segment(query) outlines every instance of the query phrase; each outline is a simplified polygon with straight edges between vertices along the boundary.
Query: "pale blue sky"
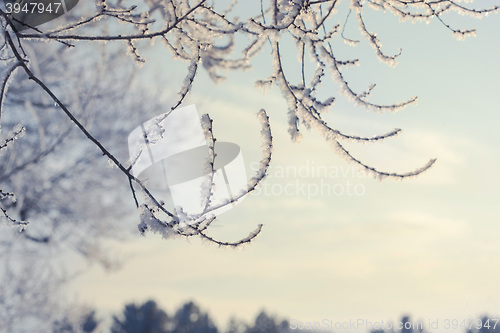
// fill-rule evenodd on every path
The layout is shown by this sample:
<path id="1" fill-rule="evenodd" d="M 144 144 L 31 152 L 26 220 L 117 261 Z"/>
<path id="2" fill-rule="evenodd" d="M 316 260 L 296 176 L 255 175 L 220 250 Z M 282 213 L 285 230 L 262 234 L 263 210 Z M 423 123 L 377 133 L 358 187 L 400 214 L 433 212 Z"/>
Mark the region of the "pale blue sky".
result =
<path id="1" fill-rule="evenodd" d="M 110 311 L 118 311 L 125 302 L 155 299 L 170 312 L 188 299 L 194 299 L 223 326 L 231 314 L 249 320 L 263 307 L 284 316 L 304 321 L 317 321 L 325 318 L 342 321 L 351 319 L 396 320 L 404 312 L 419 318 L 463 319 L 499 309 L 498 281 L 500 277 L 500 214 L 497 209 L 500 165 L 497 97 L 500 85 L 500 21 L 497 14 L 482 20 L 457 19 L 463 27 L 478 27 L 478 36 L 459 43 L 444 27 L 436 23 L 401 24 L 391 16 L 378 13 L 369 20 L 389 53 L 403 47 L 403 53 L 396 68 L 388 67 L 377 60 L 372 49 L 366 45 L 344 50 L 360 57 L 361 66 L 345 70 L 345 77 L 361 90 L 371 83 L 378 83 L 373 98 L 390 104 L 418 94 L 419 103 L 395 114 L 377 114 L 355 107 L 340 96 L 333 84 L 324 85 L 339 98 L 333 111 L 324 118 L 333 126 L 351 134 L 364 135 L 380 134 L 396 128 L 404 129 L 398 138 L 375 144 L 344 143 L 348 148 L 365 162 L 384 170 L 405 171 L 420 167 L 430 158 L 438 158 L 437 164 L 420 177 L 403 181 L 380 181 L 358 174 L 355 167 L 337 155 L 319 134 L 303 129 L 304 141 L 292 144 L 287 132 L 286 103 L 276 87 L 264 95 L 254 87 L 254 81 L 270 76 L 269 51 L 265 49 L 255 62 L 256 68 L 248 72 L 231 74 L 225 82 L 214 87 L 203 72 L 185 104 L 195 103 L 200 113 L 211 113 L 217 138 L 241 145 L 249 174 L 252 162 L 259 161 L 259 126 L 255 114 L 262 107 L 268 111 L 275 140 L 275 148 L 267 188 L 310 186 L 358 185 L 364 195 L 273 195 L 251 195 L 237 208 L 223 214 L 211 234 L 224 239 L 242 238 L 259 223 L 265 223 L 261 236 L 242 250 L 223 249 L 195 240 L 163 240 L 151 235 L 121 245 L 120 249 L 131 256 L 122 269 L 110 274 L 96 267 L 76 281 L 74 288 L 80 299 Z M 182 81 L 185 68 L 161 60 L 165 56 L 157 54 L 149 60 L 156 73 L 165 73 L 167 95 Z M 279 174 L 287 167 L 308 168 L 309 174 L 296 178 Z M 312 171 L 330 169 L 329 177 L 313 177 Z M 296 50 L 291 48 L 285 56 L 296 60 Z"/>

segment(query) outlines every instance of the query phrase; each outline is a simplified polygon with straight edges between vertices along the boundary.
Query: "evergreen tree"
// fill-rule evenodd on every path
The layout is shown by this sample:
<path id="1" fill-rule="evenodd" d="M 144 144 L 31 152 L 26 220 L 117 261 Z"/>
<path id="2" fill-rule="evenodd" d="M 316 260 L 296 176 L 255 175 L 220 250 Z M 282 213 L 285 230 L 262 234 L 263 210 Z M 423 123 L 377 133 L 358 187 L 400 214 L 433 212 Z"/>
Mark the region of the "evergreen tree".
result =
<path id="1" fill-rule="evenodd" d="M 113 315 L 113 323 L 111 329 L 112 333 L 168 333 L 168 327 L 169 319 L 165 311 L 164 311 L 158 307 L 155 301 L 150 300 L 139 306 L 135 304 L 127 304 L 124 309 L 122 318 Z"/>

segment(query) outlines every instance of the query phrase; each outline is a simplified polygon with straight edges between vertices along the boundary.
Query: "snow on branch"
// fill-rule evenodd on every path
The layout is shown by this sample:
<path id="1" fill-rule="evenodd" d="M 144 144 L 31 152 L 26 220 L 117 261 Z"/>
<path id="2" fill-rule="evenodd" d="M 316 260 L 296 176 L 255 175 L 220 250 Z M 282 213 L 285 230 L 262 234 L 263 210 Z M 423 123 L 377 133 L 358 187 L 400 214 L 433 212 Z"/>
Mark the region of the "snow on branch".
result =
<path id="1" fill-rule="evenodd" d="M 162 232 L 166 238 L 175 235 L 188 237 L 198 236 L 221 245 L 236 246 L 252 240 L 261 231 L 261 225 L 247 237 L 233 243 L 218 241 L 205 233 L 215 218 L 210 215 L 213 180 L 209 180 L 204 189 L 202 198 L 206 208 L 195 223 L 181 226 L 182 210 L 173 212 L 167 209 L 164 203 L 156 199 L 146 186 L 131 173 L 131 168 L 126 166 L 98 140 L 63 100 L 60 91 L 49 86 L 32 67 L 31 60 L 23 48 L 32 41 L 59 43 L 64 47 L 84 47 L 89 43 L 113 43 L 128 50 L 134 61 L 141 62 L 146 61 L 141 56 L 146 40 L 152 43 L 159 38 L 172 55 L 173 61 L 185 62 L 186 76 L 178 91 L 179 99 L 172 104 L 172 109 L 179 107 L 191 91 L 201 69 L 206 70 L 212 80 L 217 82 L 224 78 L 223 72 L 248 69 L 257 55 L 271 49 L 269 61 L 273 64 L 271 71 L 256 82 L 256 86 L 265 89 L 277 85 L 288 104 L 289 133 L 293 141 L 300 141 L 303 127 L 317 131 L 333 144 L 336 152 L 379 178 L 401 179 L 417 175 L 429 169 L 436 160 L 430 160 L 424 167 L 403 174 L 381 171 L 355 158 L 338 141 L 377 142 L 398 135 L 402 130 L 396 129 L 374 136 L 347 134 L 324 121 L 322 115 L 335 106 L 336 96 L 330 92 L 326 98 L 320 98 L 321 86 L 328 79 L 337 85 L 339 93 L 354 104 L 379 112 L 397 111 L 417 102 L 417 97 L 389 104 L 375 103 L 370 99 L 376 84 L 371 84 L 363 91 L 356 91 L 344 76 L 345 67 L 359 65 L 359 58 L 343 59 L 332 42 L 337 39 L 354 47 L 363 43 L 370 45 L 381 62 L 393 66 L 402 49 L 390 55 L 382 49 L 381 38 L 365 23 L 371 9 L 380 10 L 412 22 L 437 20 L 456 37 L 461 38 L 475 34 L 475 29 L 455 27 L 448 23 L 446 14 L 453 13 L 479 18 L 500 11 L 500 3 L 486 8 L 475 8 L 472 1 L 463 2 L 456 0 L 352 0 L 344 2 L 338 0 L 261 0 L 254 15 L 242 16 L 237 5 L 242 1 L 234 0 L 227 8 L 219 8 L 216 1 L 154 0 L 136 1 L 136 5 L 126 7 L 121 0 L 96 0 L 92 9 L 81 16 L 66 16 L 64 25 L 50 29 L 34 27 L 20 31 L 16 28 L 20 24 L 0 8 L 0 60 L 5 66 L 0 79 L 0 121 L 2 116 L 9 82 L 20 68 L 87 138 L 129 181 L 135 203 L 141 214 L 140 232 L 148 230 Z M 265 177 L 272 153 L 272 137 L 267 114 L 262 110 L 258 115 L 262 125 L 263 155 L 259 170 L 244 190 L 231 200 L 236 200 L 254 189 Z M 281 48 L 285 45 L 284 39 L 292 40 L 296 44 L 298 66 L 285 64 Z M 203 121 L 206 134 L 211 145 L 211 158 L 206 167 L 214 169 L 216 139 L 212 136 L 211 120 L 207 115 Z M 360 40 L 350 38 L 352 25 L 361 32 Z M 5 148 L 19 132 L 1 144 L 0 149 Z M 143 193 L 144 202 L 140 203 L 137 192 Z M 299 77 L 298 82 L 292 82 L 291 77 Z M 6 211 L 2 206 L 3 216 L 8 219 Z M 340 7 L 345 2 L 347 8 Z"/>
<path id="2" fill-rule="evenodd" d="M 16 203 L 16 198 L 14 194 L 0 190 L 0 211 L 3 215 L 0 215 L 0 219 L 3 220 L 8 224 L 12 226 L 17 226 L 21 227 L 20 231 L 23 231 L 25 226 L 29 223 L 25 221 L 20 221 L 14 218 L 13 218 L 8 214 L 7 209 L 4 208 L 4 204 L 7 204 L 7 206 L 10 206 Z"/>
<path id="3" fill-rule="evenodd" d="M 262 228 L 262 223 L 247 236 L 234 242 L 222 241 L 208 235 L 206 232 L 209 227 L 216 218 L 212 213 L 218 209 L 233 204 L 254 190 L 262 181 L 265 177 L 270 164 L 272 152 L 272 136 L 268 117 L 265 111 L 261 110 L 257 115 L 262 127 L 261 131 L 262 145 L 262 157 L 259 168 L 256 172 L 256 175 L 250 179 L 246 187 L 241 189 L 238 193 L 234 193 L 232 197 L 222 202 L 212 205 L 212 199 L 214 187 L 214 173 L 215 175 L 214 163 L 216 156 L 214 148 L 216 144 L 216 140 L 213 135 L 212 126 L 212 121 L 208 115 L 202 116 L 202 125 L 205 135 L 209 140 L 209 156 L 206 167 L 210 176 L 206 178 L 207 182 L 203 183 L 200 193 L 202 196 L 203 211 L 199 214 L 192 215 L 185 212 L 181 208 L 176 210 L 173 216 L 167 217 L 162 214 L 163 203 L 154 202 L 148 195 L 144 195 L 145 203 L 138 207 L 141 218 L 139 229 L 142 234 L 148 231 L 161 234 L 164 238 L 177 237 L 187 237 L 198 236 L 220 246 L 227 246 L 236 247 L 250 242 L 257 237 Z"/>
<path id="4" fill-rule="evenodd" d="M 417 176 L 429 169 L 436 161 L 436 159 L 431 159 L 422 167 L 406 173 L 398 173 L 381 171 L 376 169 L 375 167 L 369 166 L 357 159 L 338 142 L 335 142 L 335 146 L 340 153 L 346 156 L 348 160 L 353 162 L 364 169 L 368 173 L 372 175 L 376 178 L 380 180 L 387 178 L 403 179 Z"/>

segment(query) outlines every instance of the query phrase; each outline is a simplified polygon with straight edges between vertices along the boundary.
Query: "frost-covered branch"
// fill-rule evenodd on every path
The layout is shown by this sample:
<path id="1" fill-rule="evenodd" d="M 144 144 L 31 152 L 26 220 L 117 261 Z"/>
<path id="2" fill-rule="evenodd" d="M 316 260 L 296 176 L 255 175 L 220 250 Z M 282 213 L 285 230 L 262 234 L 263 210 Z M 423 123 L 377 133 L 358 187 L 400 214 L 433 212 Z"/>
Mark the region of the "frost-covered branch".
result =
<path id="1" fill-rule="evenodd" d="M 421 21 L 438 20 L 458 38 L 474 34 L 475 29 L 462 29 L 447 23 L 446 15 L 453 12 L 474 17 L 481 17 L 500 10 L 499 3 L 487 8 L 474 8 L 473 1 L 465 2 L 446 0 L 324 0 L 273 0 L 257 2 L 256 11 L 249 15 L 239 12 L 238 0 L 223 9 L 216 2 L 173 0 L 144 0 L 128 7 L 120 0 L 97 0 L 95 4 L 85 3 L 86 12 L 73 15 L 77 8 L 65 15 L 64 25 L 50 29 L 32 26 L 0 10 L 0 60 L 6 65 L 0 83 L 0 121 L 3 115 L 6 94 L 13 77 L 20 70 L 50 99 L 36 104 L 50 106 L 53 102 L 88 140 L 126 177 L 135 203 L 143 216 L 140 231 L 152 230 L 162 232 L 166 235 L 199 236 L 221 245 L 238 245 L 254 238 L 260 231 L 260 227 L 248 237 L 234 243 L 218 241 L 205 233 L 214 220 L 210 213 L 222 205 L 231 204 L 254 189 L 264 178 L 271 157 L 272 139 L 267 115 L 263 110 L 259 113 L 262 129 L 264 155 L 258 175 L 251 179 L 248 187 L 228 201 L 212 206 L 213 179 L 209 179 L 202 191 L 205 208 L 192 224 L 183 225 L 178 212 L 169 210 L 163 202 L 156 199 L 150 191 L 86 124 L 83 116 L 74 111 L 67 101 L 67 91 L 45 80 L 37 71 L 32 56 L 26 47 L 31 43 L 42 41 L 62 44 L 66 48 L 84 48 L 88 44 L 100 44 L 107 48 L 125 48 L 134 61 L 140 63 L 146 61 L 142 56 L 146 40 L 152 43 L 157 39 L 171 53 L 173 61 L 185 62 L 186 76 L 178 90 L 178 99 L 172 103 L 171 110 L 181 106 L 193 88 L 201 70 L 205 70 L 214 83 L 224 79 L 224 72 L 248 69 L 257 55 L 270 49 L 270 60 L 273 64 L 272 71 L 255 83 L 264 90 L 277 85 L 288 104 L 289 133 L 294 141 L 299 141 L 304 127 L 319 132 L 341 156 L 370 172 L 376 177 L 399 179 L 417 175 L 430 168 L 435 160 L 430 160 L 424 167 L 405 173 L 384 172 L 357 159 L 343 147 L 340 141 L 376 142 L 399 135 L 402 130 L 396 129 L 374 136 L 348 134 L 323 120 L 323 114 L 333 108 L 338 97 L 329 91 L 327 97 L 323 98 L 322 83 L 329 79 L 336 85 L 341 96 L 362 107 L 379 112 L 397 111 L 416 103 L 418 97 L 411 97 L 406 100 L 385 104 L 373 102 L 372 97 L 376 84 L 372 83 L 359 92 L 346 78 L 345 68 L 359 65 L 359 58 L 342 59 L 333 42 L 338 39 L 352 46 L 368 43 L 381 62 L 394 66 L 402 50 L 386 54 L 375 28 L 366 21 L 373 9 L 387 12 L 404 20 Z M 53 152 L 63 140 L 63 135 L 23 162 L 3 173 L 0 177 L 9 177 L 40 161 Z M 291 66 L 284 60 L 282 48 L 287 37 L 296 44 L 298 66 Z M 213 173 L 216 141 L 211 129 L 211 121 L 207 117 L 204 122 L 211 153 L 207 166 Z M 359 39 L 346 37 L 355 34 L 351 26 L 356 26 L 360 33 Z M 293 82 L 292 77 L 299 77 L 298 82 Z M 142 204 L 139 192 L 145 196 Z M 8 139 L 0 148 L 11 143 Z"/>
<path id="2" fill-rule="evenodd" d="M 215 172 L 214 165 L 216 158 L 215 149 L 216 141 L 212 131 L 212 121 L 208 115 L 203 116 L 203 126 L 205 133 L 209 140 L 209 151 L 208 158 L 206 162 L 208 170 L 206 180 L 200 192 L 202 196 L 203 209 L 200 214 L 189 215 L 182 211 L 177 211 L 175 215 L 169 219 L 165 219 L 164 215 L 157 205 L 150 201 L 151 198 L 145 197 L 146 203 L 140 205 L 139 209 L 141 216 L 141 223 L 138 228 L 142 233 L 149 231 L 161 234 L 165 238 L 180 236 L 187 237 L 198 236 L 220 246 L 227 246 L 236 247 L 252 241 L 260 232 L 262 228 L 262 223 L 246 237 L 234 242 L 221 241 L 207 235 L 206 231 L 215 219 L 212 213 L 218 209 L 235 203 L 254 190 L 265 177 L 271 160 L 272 150 L 272 136 L 268 117 L 265 110 L 261 110 L 257 115 L 262 127 L 261 132 L 263 155 L 258 169 L 255 176 L 250 179 L 246 187 L 241 189 L 238 193 L 233 193 L 232 197 L 220 202 L 212 203 L 213 190 L 215 185 L 213 176 Z M 185 220 L 189 221 L 187 224 Z"/>

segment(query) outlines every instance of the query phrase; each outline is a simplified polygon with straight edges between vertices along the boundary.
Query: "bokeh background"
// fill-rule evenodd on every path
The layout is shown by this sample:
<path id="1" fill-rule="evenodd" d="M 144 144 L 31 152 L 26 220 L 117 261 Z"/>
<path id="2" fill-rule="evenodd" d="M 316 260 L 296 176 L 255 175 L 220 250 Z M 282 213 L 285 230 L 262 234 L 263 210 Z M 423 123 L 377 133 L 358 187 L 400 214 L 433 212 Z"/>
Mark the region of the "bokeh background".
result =
<path id="1" fill-rule="evenodd" d="M 444 325 L 446 320 L 469 320 L 500 313 L 500 257 L 498 197 L 500 156 L 499 106 L 500 84 L 500 21 L 495 14 L 479 20 L 450 13 L 447 21 L 462 28 L 477 28 L 477 36 L 459 42 L 440 22 L 400 22 L 391 14 L 367 9 L 366 22 L 379 37 L 388 55 L 403 50 L 394 68 L 380 62 L 365 40 L 353 48 L 337 38 L 331 43 L 338 57 L 343 59 L 360 58 L 360 66 L 344 69 L 344 78 L 359 92 L 376 83 L 370 100 L 383 104 L 394 104 L 418 95 L 418 103 L 396 113 L 367 111 L 342 97 L 335 82 L 328 78 L 322 84 L 320 97 L 336 96 L 333 109 L 322 117 L 332 127 L 357 136 L 373 136 L 399 128 L 404 130 L 397 137 L 374 143 L 341 142 L 354 156 L 376 169 L 404 173 L 421 167 L 434 157 L 438 161 L 422 175 L 401 181 L 376 179 L 342 157 L 320 134 L 302 127 L 303 141 L 294 144 L 288 133 L 287 103 L 276 86 L 264 93 L 254 83 L 273 75 L 269 45 L 253 58 L 250 70 L 226 72 L 226 79 L 216 85 L 202 69 L 183 105 L 195 104 L 200 114 L 207 113 L 214 119 L 214 133 L 218 140 L 236 143 L 241 147 L 248 177 L 255 173 L 261 156 L 260 126 L 255 114 L 262 108 L 268 112 L 275 145 L 267 179 L 237 207 L 221 215 L 208 231 L 210 236 L 229 241 L 241 239 L 262 223 L 263 231 L 253 242 L 236 249 L 220 247 L 198 239 L 165 239 L 153 234 L 140 235 L 136 227 L 140 221 L 126 183 L 116 191 L 93 197 L 86 188 L 66 184 L 82 195 L 72 203 L 87 213 L 103 203 L 98 218 L 114 220 L 98 233 L 119 234 L 116 238 L 110 236 L 102 250 L 114 263 L 100 266 L 86 257 L 59 251 L 62 269 L 72 273 L 64 297 L 77 304 L 85 304 L 97 310 L 101 319 L 121 312 L 125 303 L 143 303 L 151 299 L 170 314 L 191 299 L 201 306 L 222 329 L 233 315 L 250 323 L 262 309 L 296 322 L 398 321 L 405 313 L 425 323 L 440 321 L 432 332 L 450 332 Z M 122 159 L 127 149 L 127 134 L 146 120 L 170 110 L 185 77 L 188 64 L 176 61 L 159 42 L 140 53 L 147 62 L 137 66 L 131 84 L 137 94 L 114 99 L 135 106 L 134 116 L 99 118 L 99 111 L 93 119 L 95 132 L 112 125 L 121 129 L 109 140 Z M 293 81 L 301 78 L 296 46 L 284 36 L 281 52 L 286 73 Z M 102 84 L 115 85 L 118 92 L 128 79 L 121 61 L 102 70 Z M 85 165 L 96 186 L 106 183 L 112 168 L 106 168 L 106 158 Z M 260 1 L 241 1 L 234 10 L 243 18 L 260 13 Z M 344 34 L 353 40 L 361 37 L 353 18 L 347 22 Z M 345 4 L 331 22 L 344 24 L 349 7 Z M 335 331 L 366 332 L 371 327 L 363 326 Z M 141 91 L 148 91 L 157 99 L 140 101 Z M 88 151 L 75 145 L 68 157 Z M 476 7 L 489 7 L 494 1 L 475 1 Z M 101 107 L 120 110 L 122 104 L 113 102 Z M 238 49 L 249 41 L 239 36 L 235 41 Z M 64 170 L 66 160 L 62 159 L 57 166 Z M 107 47 L 104 43 L 87 52 Z M 121 26 L 110 26 L 112 32 Z"/>
<path id="2" fill-rule="evenodd" d="M 364 43 L 354 48 L 339 44 L 334 46 L 346 57 L 359 57 L 361 65 L 344 71 L 346 80 L 362 91 L 371 83 L 377 83 L 372 100 L 383 103 L 396 103 L 417 94 L 419 103 L 396 113 L 380 114 L 355 106 L 340 95 L 334 82 L 327 80 L 322 87 L 324 94 L 338 96 L 332 111 L 323 117 L 331 126 L 356 135 L 375 135 L 397 128 L 404 129 L 399 136 L 380 143 L 343 143 L 356 156 L 381 170 L 404 172 L 418 168 L 432 158 L 437 158 L 437 163 L 421 176 L 403 181 L 385 180 L 381 182 L 367 175 L 338 155 L 318 133 L 304 129 L 301 143 L 293 143 L 287 132 L 287 105 L 276 86 L 266 94 L 255 87 L 255 81 L 271 75 L 269 47 L 255 58 L 249 71 L 228 73 L 225 82 L 214 85 L 203 70 L 184 104 L 196 104 L 199 113 L 209 113 L 214 120 L 214 133 L 219 140 L 237 143 L 242 149 L 249 177 L 260 157 L 259 125 L 255 115 L 262 107 L 268 111 L 275 142 L 269 175 L 260 188 L 234 209 L 222 215 L 209 233 L 227 241 L 243 237 L 259 223 L 265 224 L 262 233 L 255 241 L 239 250 L 225 249 L 197 240 L 172 239 L 164 240 L 156 236 L 136 237 L 120 244 L 118 252 L 126 258 L 121 269 L 110 274 L 96 265 L 74 282 L 73 289 L 79 299 L 105 311 L 117 312 L 124 303 L 154 298 L 164 309 L 172 311 L 189 298 L 195 300 L 210 313 L 218 324 L 224 325 L 232 314 L 250 321 L 262 308 L 299 321 L 320 321 L 325 318 L 340 321 L 363 319 L 374 321 L 397 320 L 402 313 L 409 313 L 425 322 L 431 319 L 468 319 L 499 310 L 498 281 L 500 276 L 498 190 L 500 184 L 499 165 L 498 96 L 499 92 L 500 22 L 497 14 L 478 20 L 450 15 L 450 21 L 465 27 L 477 27 L 478 36 L 458 42 L 440 22 L 420 23 L 400 22 L 390 14 L 371 11 L 367 21 L 377 33 L 388 54 L 403 50 L 396 67 L 389 67 L 379 62 L 370 46 Z M 162 81 L 165 95 L 177 90 L 186 70 L 170 60 L 167 52 L 155 51 L 148 54 L 143 70 L 146 84 L 156 85 Z M 292 77 L 298 77 L 296 46 L 284 42 L 283 55 Z M 245 11 L 259 10 L 258 2 L 242 4 Z M 354 26 L 345 33 L 356 39 L 360 34 Z M 128 226 L 138 221 L 132 216 L 122 222 Z"/>

